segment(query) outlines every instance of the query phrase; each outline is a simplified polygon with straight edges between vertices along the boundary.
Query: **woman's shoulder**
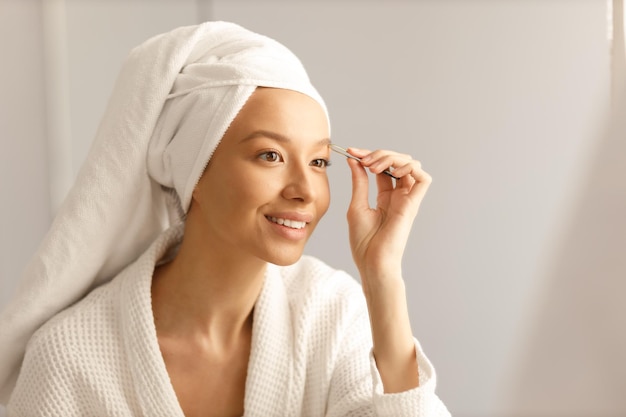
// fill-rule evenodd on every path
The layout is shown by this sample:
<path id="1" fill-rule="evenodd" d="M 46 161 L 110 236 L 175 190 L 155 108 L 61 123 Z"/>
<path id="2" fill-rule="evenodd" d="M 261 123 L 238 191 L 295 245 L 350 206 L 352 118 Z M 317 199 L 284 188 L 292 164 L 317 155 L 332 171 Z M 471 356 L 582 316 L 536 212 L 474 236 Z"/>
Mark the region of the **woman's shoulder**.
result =
<path id="1" fill-rule="evenodd" d="M 118 283 L 114 280 L 92 290 L 84 297 L 71 306 L 60 312 L 45 323 L 33 334 L 27 346 L 27 351 L 36 352 L 52 360 L 56 358 L 65 362 L 77 356 L 85 345 L 92 345 L 101 338 L 110 335 L 117 316 L 117 309 L 115 308 Z"/>
<path id="2" fill-rule="evenodd" d="M 31 338 L 29 345 L 45 340 L 62 338 L 67 342 L 70 337 L 76 346 L 87 345 L 93 346 L 94 342 L 101 340 L 110 340 L 112 335 L 117 338 L 125 315 L 130 307 L 137 307 L 130 304 L 137 303 L 136 294 L 141 292 L 142 298 L 149 298 L 149 294 L 143 294 L 145 282 L 151 278 L 146 271 L 151 270 L 153 266 L 152 259 L 148 258 L 144 254 L 117 274 L 114 278 L 89 291 L 86 295 L 70 306 L 55 315 L 38 329 Z"/>
<path id="3" fill-rule="evenodd" d="M 71 390 L 79 389 L 84 384 L 98 386 L 98 378 L 106 377 L 110 381 L 109 371 L 120 369 L 123 365 L 124 323 L 120 301 L 120 281 L 115 279 L 94 289 L 79 301 L 57 314 L 38 329 L 29 340 L 18 382 L 17 391 L 23 391 L 29 387 L 54 381 L 59 385 Z"/>
<path id="4" fill-rule="evenodd" d="M 317 292 L 331 292 L 336 295 L 351 294 L 355 292 L 362 293 L 361 287 L 357 280 L 346 272 L 332 267 L 323 261 L 313 256 L 303 255 L 298 262 L 292 265 L 280 268 L 281 274 L 289 295 L 315 294 Z"/>
<path id="5" fill-rule="evenodd" d="M 314 316 L 316 311 L 326 315 L 330 311 L 334 311 L 340 316 L 351 316 L 362 313 L 365 309 L 365 301 L 361 287 L 358 281 L 346 272 L 342 270 L 335 269 L 316 257 L 304 255 L 297 263 L 279 269 L 293 313 L 299 312 L 306 315 Z"/>
<path id="6" fill-rule="evenodd" d="M 130 386 L 128 372 L 129 364 L 124 355 L 123 319 L 119 302 L 120 286 L 118 281 L 114 280 L 93 290 L 77 303 L 59 313 L 38 329 L 29 341 L 16 386 L 10 401 L 11 408 L 17 415 L 19 410 L 30 410 L 23 415 L 30 415 L 32 410 L 49 409 L 58 411 L 54 415 L 93 415 L 114 402 L 123 395 L 125 387 Z M 106 392 L 108 396 L 102 396 L 102 392 Z"/>

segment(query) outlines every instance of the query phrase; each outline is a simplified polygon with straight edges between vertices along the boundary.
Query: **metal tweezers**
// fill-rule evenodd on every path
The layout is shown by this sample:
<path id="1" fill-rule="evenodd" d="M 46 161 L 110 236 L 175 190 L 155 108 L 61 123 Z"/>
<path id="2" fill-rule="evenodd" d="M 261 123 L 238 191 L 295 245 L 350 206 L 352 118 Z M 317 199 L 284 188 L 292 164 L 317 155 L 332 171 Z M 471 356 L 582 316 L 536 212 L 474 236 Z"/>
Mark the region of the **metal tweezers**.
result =
<path id="1" fill-rule="evenodd" d="M 350 158 L 356 160 L 360 162 L 361 158 L 354 156 L 347 152 L 347 150 L 339 146 L 334 144 L 329 144 L 330 148 L 334 151 L 348 158 Z M 382 172 L 383 173 L 397 180 L 401 179 L 393 175 L 389 169 L 387 169 Z"/>

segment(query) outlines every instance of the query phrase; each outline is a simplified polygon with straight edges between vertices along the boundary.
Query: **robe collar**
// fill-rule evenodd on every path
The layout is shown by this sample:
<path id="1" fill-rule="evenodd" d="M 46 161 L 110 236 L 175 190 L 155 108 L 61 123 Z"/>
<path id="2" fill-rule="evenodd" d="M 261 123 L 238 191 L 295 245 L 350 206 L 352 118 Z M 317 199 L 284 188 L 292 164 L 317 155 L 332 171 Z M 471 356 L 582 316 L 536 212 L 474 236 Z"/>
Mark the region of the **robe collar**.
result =
<path id="1" fill-rule="evenodd" d="M 290 306 L 284 282 L 280 274 L 280 267 L 268 264 L 265 280 L 262 291 L 254 307 L 253 322 L 252 345 L 245 390 L 244 417 L 294 416 L 298 415 L 297 405 L 299 402 L 295 391 L 294 376 L 294 354 L 293 325 L 291 318 Z"/>

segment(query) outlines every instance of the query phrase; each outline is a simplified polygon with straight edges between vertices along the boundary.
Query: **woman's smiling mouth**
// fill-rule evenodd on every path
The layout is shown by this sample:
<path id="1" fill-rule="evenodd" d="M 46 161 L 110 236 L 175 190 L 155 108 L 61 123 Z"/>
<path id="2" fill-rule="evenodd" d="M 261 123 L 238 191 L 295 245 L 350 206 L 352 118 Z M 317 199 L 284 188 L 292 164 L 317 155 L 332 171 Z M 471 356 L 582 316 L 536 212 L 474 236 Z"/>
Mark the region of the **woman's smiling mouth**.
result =
<path id="1" fill-rule="evenodd" d="M 289 228 L 296 229 L 301 229 L 305 227 L 307 223 L 303 221 L 291 220 L 289 219 L 279 218 L 271 216 L 265 216 L 266 218 L 272 222 Z"/>

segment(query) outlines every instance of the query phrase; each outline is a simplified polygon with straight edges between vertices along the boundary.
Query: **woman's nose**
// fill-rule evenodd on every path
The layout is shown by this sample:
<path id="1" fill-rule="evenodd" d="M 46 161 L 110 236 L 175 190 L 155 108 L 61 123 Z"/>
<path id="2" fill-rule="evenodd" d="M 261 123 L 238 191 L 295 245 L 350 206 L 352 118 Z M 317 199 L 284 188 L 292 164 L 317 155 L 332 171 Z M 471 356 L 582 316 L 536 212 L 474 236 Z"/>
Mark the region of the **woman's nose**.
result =
<path id="1" fill-rule="evenodd" d="M 315 187 L 314 174 L 310 166 L 303 166 L 300 164 L 295 164 L 285 171 L 285 185 L 282 193 L 284 198 L 292 200 L 295 199 L 307 203 L 314 200 L 316 192 Z"/>

